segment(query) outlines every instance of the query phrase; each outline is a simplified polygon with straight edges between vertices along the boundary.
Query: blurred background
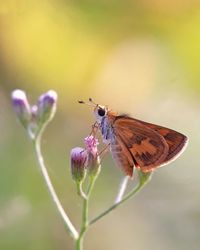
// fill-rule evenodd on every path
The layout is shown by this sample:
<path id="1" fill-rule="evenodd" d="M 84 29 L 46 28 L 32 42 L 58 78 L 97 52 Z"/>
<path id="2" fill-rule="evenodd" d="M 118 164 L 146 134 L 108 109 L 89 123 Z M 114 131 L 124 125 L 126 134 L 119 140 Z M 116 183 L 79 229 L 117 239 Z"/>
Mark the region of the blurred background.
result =
<path id="1" fill-rule="evenodd" d="M 64 0 L 0 0 L 0 7 L 0 178 L 0 250 L 34 250 L 73 249 L 73 242 L 67 234 L 47 191 L 46 187 L 38 170 L 32 146 L 23 129 L 16 119 L 10 103 L 10 92 L 17 88 L 24 89 L 33 105 L 40 94 L 50 89 L 56 90 L 59 96 L 58 109 L 55 118 L 45 132 L 42 147 L 50 175 L 61 200 L 70 217 L 78 228 L 82 204 L 76 193 L 75 186 L 71 178 L 69 168 L 69 152 L 72 147 L 84 145 L 83 140 L 88 134 L 94 120 L 91 108 L 78 104 L 77 100 L 91 97 L 98 103 L 109 105 L 112 109 L 129 114 L 140 119 L 175 129 L 187 135 L 190 139 L 189 146 L 182 156 L 171 164 L 156 171 L 151 182 L 139 195 L 94 225 L 88 233 L 85 240 L 85 249 L 146 250 L 190 249 L 195 250 L 200 249 L 200 201 L 199 197 L 200 185 L 199 157 L 200 138 L 200 0 L 140 0 L 135 1 L 125 0 L 68 1 Z M 102 211 L 113 201 L 123 174 L 114 164 L 109 154 L 104 158 L 101 174 L 96 185 L 90 207 L 91 218 Z"/>

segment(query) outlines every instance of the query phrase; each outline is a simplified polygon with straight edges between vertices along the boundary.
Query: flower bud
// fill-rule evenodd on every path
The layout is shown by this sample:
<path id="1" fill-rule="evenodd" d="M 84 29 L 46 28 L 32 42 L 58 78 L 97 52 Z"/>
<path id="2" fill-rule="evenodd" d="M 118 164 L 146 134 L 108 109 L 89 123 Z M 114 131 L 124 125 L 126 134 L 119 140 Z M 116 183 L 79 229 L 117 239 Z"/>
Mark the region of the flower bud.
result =
<path id="1" fill-rule="evenodd" d="M 42 124 L 46 122 L 51 120 L 53 117 L 56 111 L 57 97 L 57 93 L 53 90 L 49 90 L 48 92 L 40 96 L 38 102 L 37 106 L 38 106 L 37 114 L 39 123 Z"/>
<path id="2" fill-rule="evenodd" d="M 35 123 L 37 119 L 38 109 L 37 105 L 33 105 L 31 108 L 32 119 Z"/>
<path id="3" fill-rule="evenodd" d="M 27 99 L 26 94 L 24 91 L 17 89 L 18 90 L 14 90 L 11 95 L 12 101 L 13 106 L 18 118 L 24 127 L 27 128 L 28 125 L 31 119 L 31 109 Z"/>
<path id="4" fill-rule="evenodd" d="M 87 153 L 85 149 L 78 147 L 71 149 L 71 172 L 73 180 L 79 183 L 83 181 L 85 177 L 86 173 L 85 165 L 87 160 Z"/>
<path id="5" fill-rule="evenodd" d="M 99 173 L 101 168 L 100 162 L 100 158 L 98 154 L 98 151 L 97 146 L 99 143 L 97 139 L 92 135 L 89 136 L 84 139 L 86 147 L 87 153 L 87 164 L 86 164 L 88 175 L 92 177 L 96 177 Z"/>
<path id="6" fill-rule="evenodd" d="M 31 108 L 31 119 L 30 123 L 28 127 L 28 132 L 31 139 L 34 139 L 37 134 L 37 133 L 39 129 L 37 115 L 38 109 L 37 105 L 33 105 Z"/>

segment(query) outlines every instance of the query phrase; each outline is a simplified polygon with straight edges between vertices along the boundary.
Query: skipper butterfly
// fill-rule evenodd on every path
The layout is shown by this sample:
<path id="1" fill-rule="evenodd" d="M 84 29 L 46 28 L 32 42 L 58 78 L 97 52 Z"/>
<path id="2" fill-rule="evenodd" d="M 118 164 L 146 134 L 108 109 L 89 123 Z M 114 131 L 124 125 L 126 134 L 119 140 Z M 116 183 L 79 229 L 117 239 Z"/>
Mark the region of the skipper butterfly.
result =
<path id="1" fill-rule="evenodd" d="M 104 143 L 109 145 L 112 156 L 116 163 L 125 173 L 127 175 L 131 177 L 133 176 L 133 171 L 135 167 L 139 168 L 144 173 L 150 172 L 157 168 L 167 164 L 179 157 L 186 147 L 188 140 L 186 136 L 174 130 L 161 126 L 149 123 L 130 117 L 127 115 L 120 115 L 104 106 L 95 104 L 90 97 L 90 105 L 94 106 L 94 114 L 96 118 L 96 122 L 101 132 Z M 86 102 L 80 101 L 78 103 L 84 103 Z"/>

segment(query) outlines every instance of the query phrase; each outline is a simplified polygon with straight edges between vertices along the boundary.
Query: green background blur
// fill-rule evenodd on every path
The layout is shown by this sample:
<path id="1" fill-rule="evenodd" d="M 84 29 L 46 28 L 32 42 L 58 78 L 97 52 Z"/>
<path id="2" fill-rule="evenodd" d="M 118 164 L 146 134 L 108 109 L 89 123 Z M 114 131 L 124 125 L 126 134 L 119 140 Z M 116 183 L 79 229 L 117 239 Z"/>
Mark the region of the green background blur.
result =
<path id="1" fill-rule="evenodd" d="M 0 0 L 0 174 L 0 250 L 55 250 L 73 250 L 73 242 L 67 234 L 51 200 L 38 170 L 31 144 L 15 116 L 10 103 L 10 93 L 13 89 L 20 88 L 26 91 L 31 103 L 35 102 L 40 94 L 50 89 L 56 90 L 59 96 L 57 112 L 55 118 L 46 131 L 43 140 L 43 151 L 53 183 L 62 202 L 71 219 L 78 227 L 80 219 L 81 204 L 70 176 L 69 165 L 69 152 L 72 147 L 83 146 L 83 138 L 88 135 L 94 119 L 90 108 L 77 104 L 77 100 L 92 97 L 96 102 L 108 105 L 115 110 L 128 113 L 136 118 L 170 127 L 188 135 L 190 142 L 188 148 L 180 158 L 171 164 L 156 171 L 150 184 L 135 198 L 94 225 L 86 236 L 85 249 L 90 250 L 114 249 L 119 250 L 166 250 L 170 249 L 195 250 L 200 249 L 200 162 L 199 158 L 200 138 L 200 0 L 142 0 L 138 1 L 102 0 L 67 1 L 63 0 Z M 104 159 L 101 174 L 97 182 L 91 203 L 91 213 L 92 217 L 107 207 L 114 198 L 123 174 L 114 164 L 109 154 Z"/>

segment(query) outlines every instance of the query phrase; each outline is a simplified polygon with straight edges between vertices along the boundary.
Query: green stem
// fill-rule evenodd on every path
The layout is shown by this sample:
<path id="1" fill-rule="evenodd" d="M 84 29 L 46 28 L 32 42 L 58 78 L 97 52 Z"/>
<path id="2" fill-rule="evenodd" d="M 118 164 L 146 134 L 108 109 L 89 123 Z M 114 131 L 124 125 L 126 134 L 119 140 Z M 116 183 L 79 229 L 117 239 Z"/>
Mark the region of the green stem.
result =
<path id="1" fill-rule="evenodd" d="M 128 182 L 130 178 L 129 176 L 125 176 L 122 181 L 120 185 L 120 187 L 117 195 L 115 201 L 115 203 L 117 203 L 121 201 L 123 197 L 127 187 Z"/>
<path id="2" fill-rule="evenodd" d="M 56 206 L 56 207 L 64 222 L 67 229 L 72 237 L 76 240 L 79 236 L 77 231 L 70 220 L 63 208 L 56 193 L 54 188 L 52 184 L 45 165 L 41 150 L 41 134 L 43 133 L 41 133 L 31 141 L 33 141 L 33 143 L 36 155 L 40 169 L 45 181 L 47 187 L 53 201 Z"/>
<path id="3" fill-rule="evenodd" d="M 87 199 L 87 197 L 83 190 L 82 186 L 83 182 L 82 181 L 80 182 L 76 182 L 77 186 L 77 191 L 78 195 L 80 195 L 83 199 Z"/>
<path id="4" fill-rule="evenodd" d="M 122 204 L 127 200 L 134 196 L 146 185 L 150 178 L 149 178 L 144 181 L 140 181 L 138 185 L 131 190 L 125 197 L 118 202 L 114 204 L 107 209 L 96 217 L 89 222 L 89 225 L 92 225 L 93 224 L 112 211 Z"/>
<path id="5" fill-rule="evenodd" d="M 96 177 L 91 177 L 88 189 L 86 194 L 87 198 L 84 198 L 82 195 L 83 199 L 83 204 L 82 219 L 82 223 L 79 236 L 77 240 L 76 241 L 76 250 L 82 250 L 83 248 L 83 243 L 84 237 L 89 225 L 88 215 L 89 209 L 89 199 L 91 195 L 91 193 L 93 189 L 96 179 Z"/>

